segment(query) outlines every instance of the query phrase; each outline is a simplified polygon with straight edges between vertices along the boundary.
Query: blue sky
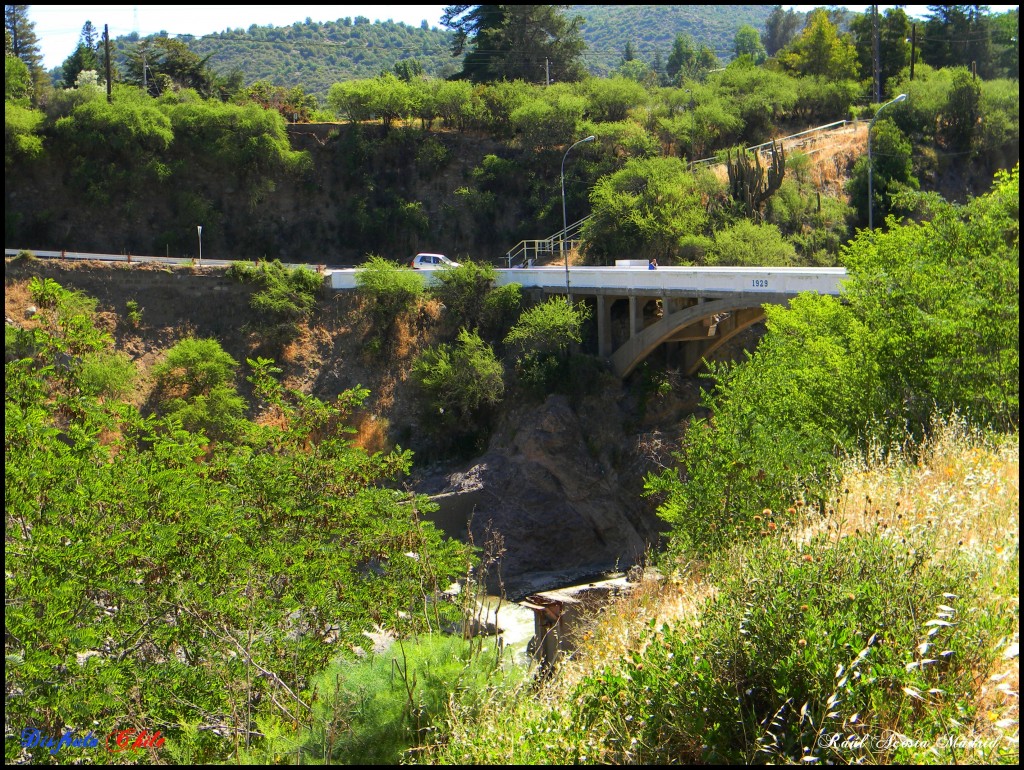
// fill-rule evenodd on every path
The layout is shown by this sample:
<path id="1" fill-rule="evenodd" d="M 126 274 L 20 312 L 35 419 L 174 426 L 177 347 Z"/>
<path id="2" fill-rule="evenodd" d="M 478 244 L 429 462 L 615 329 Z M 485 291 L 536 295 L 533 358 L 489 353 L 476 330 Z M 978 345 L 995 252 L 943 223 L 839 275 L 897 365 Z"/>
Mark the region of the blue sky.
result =
<path id="1" fill-rule="evenodd" d="M 102 33 L 104 24 L 108 25 L 111 38 L 136 32 L 144 36 L 164 31 L 171 35 L 190 34 L 198 36 L 228 29 L 247 28 L 253 24 L 283 26 L 309 18 L 316 22 L 334 21 L 344 17 L 365 16 L 373 21 L 389 19 L 417 26 L 425 19 L 430 26 L 438 26 L 444 6 L 411 5 L 321 6 L 309 5 L 137 5 L 29 5 L 29 15 L 40 41 L 46 70 L 59 66 L 75 49 L 84 23 L 89 20 Z M 910 16 L 923 17 L 927 12 L 927 6 L 904 6 Z M 1001 12 L 1017 6 L 989 6 L 993 12 Z M 848 5 L 849 10 L 862 11 L 870 7 L 866 5 Z M 788 6 L 804 12 L 817 6 Z"/>

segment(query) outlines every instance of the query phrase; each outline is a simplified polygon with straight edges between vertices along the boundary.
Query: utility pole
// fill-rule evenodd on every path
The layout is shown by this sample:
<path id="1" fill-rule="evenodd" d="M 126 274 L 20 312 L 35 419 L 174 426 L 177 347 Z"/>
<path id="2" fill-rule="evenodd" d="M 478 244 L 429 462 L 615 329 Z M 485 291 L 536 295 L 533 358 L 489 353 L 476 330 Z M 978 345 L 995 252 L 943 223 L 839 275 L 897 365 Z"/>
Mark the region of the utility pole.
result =
<path id="1" fill-rule="evenodd" d="M 107 98 L 108 104 L 112 102 L 111 66 L 110 44 L 108 24 L 104 24 L 104 31 L 105 64 L 106 76 L 106 86 Z"/>
<path id="2" fill-rule="evenodd" d="M 880 85 L 880 59 L 879 55 L 880 39 L 880 35 L 878 11 L 878 4 L 872 5 L 872 16 L 873 30 L 872 34 L 873 62 L 874 102 L 879 104 L 881 100 Z"/>
<path id="3" fill-rule="evenodd" d="M 916 54 L 916 23 L 912 23 L 911 46 L 910 76 L 910 81 L 914 81 L 914 70 Z"/>

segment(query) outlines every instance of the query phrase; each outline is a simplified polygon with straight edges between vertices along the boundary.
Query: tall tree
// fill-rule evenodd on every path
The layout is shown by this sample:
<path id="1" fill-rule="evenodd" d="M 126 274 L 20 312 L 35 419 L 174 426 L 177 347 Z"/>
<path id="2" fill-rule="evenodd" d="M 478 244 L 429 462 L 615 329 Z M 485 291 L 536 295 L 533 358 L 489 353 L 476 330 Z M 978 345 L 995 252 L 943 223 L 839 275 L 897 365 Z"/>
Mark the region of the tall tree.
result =
<path id="1" fill-rule="evenodd" d="M 793 10 L 783 10 L 782 5 L 776 5 L 766 21 L 763 42 L 768 55 L 773 56 L 788 45 L 798 32 L 801 15 Z"/>
<path id="2" fill-rule="evenodd" d="M 5 5 L 5 32 L 9 39 L 10 53 L 24 61 L 31 71 L 42 69 L 42 56 L 40 50 L 38 38 L 35 32 L 35 23 L 29 20 L 28 15 L 29 5 Z"/>
<path id="3" fill-rule="evenodd" d="M 73 87 L 80 73 L 86 70 L 94 70 L 99 71 L 101 59 L 98 52 L 98 43 L 96 30 L 90 21 L 86 21 L 83 27 L 78 44 L 74 52 L 62 63 L 62 79 L 65 87 Z"/>
<path id="4" fill-rule="evenodd" d="M 149 91 L 155 96 L 171 87 L 195 89 L 202 96 L 209 97 L 214 94 L 216 87 L 216 77 L 206 64 L 212 54 L 202 57 L 193 52 L 187 45 L 179 40 L 161 36 L 142 40 L 125 56 L 125 81 L 141 87 L 145 79 Z M 143 69 L 144 65 L 148 70 L 144 78 Z"/>
<path id="5" fill-rule="evenodd" d="M 883 89 L 890 78 L 899 75 L 902 69 L 909 66 L 911 53 L 911 22 L 902 8 L 886 9 L 880 23 L 879 34 L 879 50 L 880 82 Z M 851 22 L 850 27 L 856 49 L 861 79 L 872 78 L 873 38 L 874 33 L 871 15 L 866 13 L 858 16 Z"/>
<path id="6" fill-rule="evenodd" d="M 683 78 L 696 78 L 718 65 L 718 60 L 713 51 L 704 44 L 697 48 L 689 35 L 681 33 L 676 36 L 666 66 L 666 72 L 672 83 L 679 84 Z"/>
<path id="7" fill-rule="evenodd" d="M 584 69 L 579 59 L 585 47 L 579 29 L 583 17 L 578 15 L 569 20 L 563 13 L 564 5 L 446 5 L 441 24 L 455 33 L 452 45 L 453 56 L 465 55 L 461 77 L 476 82 L 489 82 L 520 79 L 529 82 L 574 81 L 582 78 Z"/>
<path id="8" fill-rule="evenodd" d="M 803 32 L 778 57 L 786 68 L 804 75 L 816 76 L 833 80 L 843 80 L 852 79 L 857 76 L 857 52 L 849 35 L 840 36 L 839 31 L 825 10 L 819 8 L 811 12 Z"/>
<path id="9" fill-rule="evenodd" d="M 84 24 L 80 36 L 80 42 L 84 44 L 90 49 L 94 51 L 98 51 L 100 42 L 100 33 L 89 19 Z"/>
<path id="10" fill-rule="evenodd" d="M 976 66 L 979 75 L 990 77 L 993 63 L 990 19 L 987 13 L 987 6 L 967 5 L 929 6 L 930 14 L 925 24 L 922 46 L 922 57 L 924 62 L 934 67 L 964 66 L 969 68 Z"/>
<path id="11" fill-rule="evenodd" d="M 765 47 L 762 42 L 761 37 L 757 29 L 750 25 L 743 25 L 737 32 L 734 38 L 734 52 L 737 58 L 744 55 L 749 55 L 755 63 L 759 64 L 763 63 L 767 55 Z"/>
<path id="12" fill-rule="evenodd" d="M 32 90 L 30 97 L 34 102 L 46 86 L 48 78 L 42 66 L 42 58 L 38 38 L 35 32 L 35 23 L 28 19 L 28 5 L 5 5 L 5 53 L 19 59 L 27 66 L 31 78 Z"/>

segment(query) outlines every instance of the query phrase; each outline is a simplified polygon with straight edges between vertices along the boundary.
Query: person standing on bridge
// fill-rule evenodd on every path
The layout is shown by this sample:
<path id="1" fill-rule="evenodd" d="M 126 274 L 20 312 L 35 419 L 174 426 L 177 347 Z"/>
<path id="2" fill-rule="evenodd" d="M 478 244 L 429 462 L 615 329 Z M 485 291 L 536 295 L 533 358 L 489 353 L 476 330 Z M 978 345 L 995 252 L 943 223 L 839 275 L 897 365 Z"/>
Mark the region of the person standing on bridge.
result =
<path id="1" fill-rule="evenodd" d="M 652 257 L 649 262 L 648 270 L 652 270 L 657 269 L 658 265 L 656 258 Z"/>

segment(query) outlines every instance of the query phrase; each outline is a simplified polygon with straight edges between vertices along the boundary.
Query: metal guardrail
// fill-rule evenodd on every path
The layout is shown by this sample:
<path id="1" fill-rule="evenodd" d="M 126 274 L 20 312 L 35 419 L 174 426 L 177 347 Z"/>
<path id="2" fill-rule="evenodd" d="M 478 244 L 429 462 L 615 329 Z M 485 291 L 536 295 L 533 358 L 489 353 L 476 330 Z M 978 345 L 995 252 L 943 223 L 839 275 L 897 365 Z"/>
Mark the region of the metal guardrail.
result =
<path id="1" fill-rule="evenodd" d="M 841 120 L 809 129 L 798 133 L 745 148 L 746 152 L 758 152 L 771 147 L 773 143 L 783 143 L 803 137 L 818 132 L 835 130 L 839 128 L 842 128 L 852 122 L 847 120 Z M 723 162 L 718 156 L 692 161 L 690 165 L 692 167 L 703 164 L 714 164 Z"/>
<path id="2" fill-rule="evenodd" d="M 189 257 L 177 258 L 128 254 L 89 253 L 65 250 L 60 251 L 23 249 L 5 249 L 5 257 L 16 257 L 23 252 L 28 252 L 38 258 L 77 261 L 119 262 L 128 264 L 147 263 L 182 266 L 203 267 L 228 267 L 237 262 L 243 262 L 247 264 L 255 264 L 253 260 L 229 260 L 205 258 L 201 260 Z M 282 266 L 289 269 L 303 268 L 317 272 L 322 272 L 330 266 L 302 263 L 283 263 Z"/>

